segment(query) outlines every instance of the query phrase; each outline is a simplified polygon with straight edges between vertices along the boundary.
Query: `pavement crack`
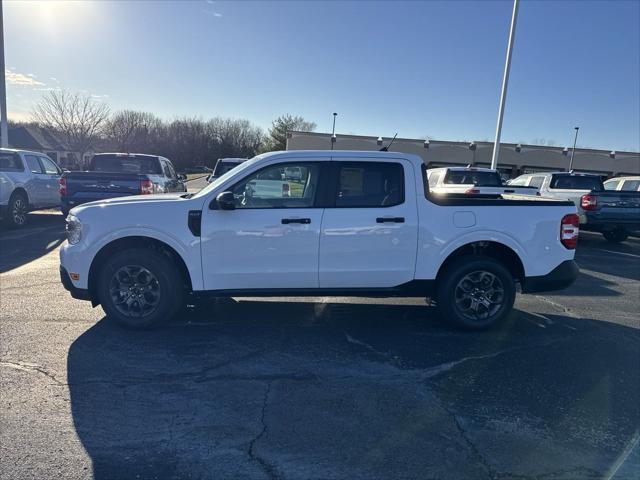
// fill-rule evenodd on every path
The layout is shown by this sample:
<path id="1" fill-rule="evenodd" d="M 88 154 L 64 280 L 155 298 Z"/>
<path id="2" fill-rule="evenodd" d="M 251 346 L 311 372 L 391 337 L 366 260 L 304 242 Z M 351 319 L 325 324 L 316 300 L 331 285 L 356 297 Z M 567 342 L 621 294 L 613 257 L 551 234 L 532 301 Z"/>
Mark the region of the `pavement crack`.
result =
<path id="1" fill-rule="evenodd" d="M 572 318 L 576 319 L 580 319 L 581 317 L 573 312 L 570 308 L 552 300 L 547 297 L 540 295 L 535 295 L 535 297 L 548 304 L 555 307 L 555 308 L 560 309 L 563 313 Z"/>
<path id="2" fill-rule="evenodd" d="M 448 371 L 456 367 L 461 364 L 471 361 L 493 358 L 503 354 L 526 349 L 544 347 L 567 340 L 566 338 L 560 338 L 543 343 L 518 346 L 490 353 L 470 356 L 447 362 L 424 369 L 423 375 L 424 379 L 430 379 Z"/>
<path id="3" fill-rule="evenodd" d="M 250 442 L 248 452 L 249 457 L 257 462 L 262 468 L 270 480 L 277 480 L 283 478 L 278 472 L 275 466 L 270 463 L 263 457 L 256 452 L 256 443 L 267 434 L 268 427 L 265 420 L 266 411 L 269 400 L 270 390 L 271 392 L 272 381 L 269 381 L 266 385 L 261 411 L 260 421 L 262 428 L 260 432 Z"/>
<path id="4" fill-rule="evenodd" d="M 55 377 L 56 376 L 39 365 L 23 362 L 0 361 L 0 366 L 3 366 L 17 370 L 27 372 L 35 372 L 40 374 L 52 380 L 57 385 L 66 385 Z"/>
<path id="5" fill-rule="evenodd" d="M 468 436 L 466 431 L 462 425 L 457 415 L 446 406 L 442 405 L 443 409 L 447 412 L 452 419 L 460 436 L 474 456 L 477 458 L 479 462 L 486 471 L 488 478 L 492 480 L 498 478 L 497 474 L 491 465 L 482 453 Z"/>

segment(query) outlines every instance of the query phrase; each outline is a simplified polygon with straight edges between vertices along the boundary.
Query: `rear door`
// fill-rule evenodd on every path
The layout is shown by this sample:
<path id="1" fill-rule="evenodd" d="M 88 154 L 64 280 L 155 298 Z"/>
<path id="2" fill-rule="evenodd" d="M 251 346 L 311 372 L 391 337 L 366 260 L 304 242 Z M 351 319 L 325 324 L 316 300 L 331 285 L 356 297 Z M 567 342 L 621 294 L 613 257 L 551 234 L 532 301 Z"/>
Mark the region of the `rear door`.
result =
<path id="1" fill-rule="evenodd" d="M 320 240 L 319 267 L 319 288 L 378 288 L 398 286 L 414 279 L 418 224 L 414 175 L 412 164 L 404 160 L 384 160 L 352 159 L 348 161 L 332 161 L 331 177 L 328 203 L 323 216 Z"/>

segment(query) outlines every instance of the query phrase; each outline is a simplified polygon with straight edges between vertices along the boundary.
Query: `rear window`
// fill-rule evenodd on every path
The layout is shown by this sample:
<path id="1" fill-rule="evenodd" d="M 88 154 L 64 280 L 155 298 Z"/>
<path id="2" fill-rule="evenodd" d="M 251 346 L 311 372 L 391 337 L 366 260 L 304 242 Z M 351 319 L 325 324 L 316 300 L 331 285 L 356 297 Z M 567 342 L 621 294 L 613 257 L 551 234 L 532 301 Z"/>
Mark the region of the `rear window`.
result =
<path id="1" fill-rule="evenodd" d="M 477 186 L 502 186 L 502 181 L 500 176 L 497 172 L 475 171 L 448 171 L 443 182 L 446 184 L 471 184 Z"/>
<path id="2" fill-rule="evenodd" d="M 18 154 L 12 153 L 0 153 L 0 171 L 7 172 L 23 171 L 24 168 L 21 160 Z"/>
<path id="3" fill-rule="evenodd" d="M 397 163 L 363 162 L 340 162 L 335 203 L 336 207 L 362 208 L 373 207 L 385 207 L 397 205 L 404 202 L 404 173 L 402 165 Z"/>
<path id="4" fill-rule="evenodd" d="M 602 183 L 599 177 L 593 176 L 558 175 L 553 175 L 552 179 L 550 183 L 550 188 L 555 189 L 582 190 L 602 190 L 603 188 Z"/>
<path id="5" fill-rule="evenodd" d="M 146 174 L 162 174 L 160 162 L 157 157 L 144 157 L 128 156 L 106 155 L 94 156 L 91 161 L 90 166 L 90 171 L 117 173 Z"/>
<path id="6" fill-rule="evenodd" d="M 216 178 L 226 173 L 234 168 L 240 164 L 241 163 L 231 162 L 226 162 L 218 161 L 214 170 L 213 174 Z"/>

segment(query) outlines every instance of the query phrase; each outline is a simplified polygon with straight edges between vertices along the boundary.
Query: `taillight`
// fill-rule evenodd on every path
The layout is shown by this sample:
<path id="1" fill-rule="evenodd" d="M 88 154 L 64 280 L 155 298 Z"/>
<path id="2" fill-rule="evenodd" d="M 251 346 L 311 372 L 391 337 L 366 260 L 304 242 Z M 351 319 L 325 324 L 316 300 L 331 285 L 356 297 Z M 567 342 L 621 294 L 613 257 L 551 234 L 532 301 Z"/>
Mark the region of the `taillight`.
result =
<path id="1" fill-rule="evenodd" d="M 585 210 L 595 210 L 597 207 L 597 195 L 590 194 L 586 194 L 581 197 L 581 207 Z"/>
<path id="2" fill-rule="evenodd" d="M 142 195 L 147 194 L 152 194 L 153 192 L 153 185 L 152 181 L 148 179 L 145 179 L 140 181 L 140 190 Z"/>
<path id="3" fill-rule="evenodd" d="M 471 188 L 472 189 L 468 189 L 463 193 L 468 194 L 480 194 L 480 190 L 479 189 Z"/>
<path id="4" fill-rule="evenodd" d="M 560 240 L 563 245 L 568 249 L 575 249 L 577 245 L 579 233 L 579 216 L 575 214 L 566 215 L 562 218 L 560 232 Z"/>
<path id="5" fill-rule="evenodd" d="M 62 196 L 66 196 L 67 194 L 67 183 L 66 178 L 62 177 L 58 180 L 59 186 L 59 194 Z"/>

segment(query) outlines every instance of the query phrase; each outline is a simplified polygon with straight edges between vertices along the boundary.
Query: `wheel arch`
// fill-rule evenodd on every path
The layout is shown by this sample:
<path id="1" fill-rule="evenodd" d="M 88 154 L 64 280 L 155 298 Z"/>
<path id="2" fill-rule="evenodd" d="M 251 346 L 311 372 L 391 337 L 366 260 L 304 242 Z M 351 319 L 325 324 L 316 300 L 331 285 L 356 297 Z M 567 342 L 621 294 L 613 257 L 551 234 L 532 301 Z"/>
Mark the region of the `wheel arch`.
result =
<path id="1" fill-rule="evenodd" d="M 459 247 L 449 254 L 439 268 L 436 277 L 439 278 L 449 265 L 459 258 L 468 255 L 483 255 L 495 259 L 506 267 L 518 281 L 522 282 L 525 277 L 525 270 L 522 260 L 516 251 L 511 247 L 496 241 L 473 241 Z"/>
<path id="2" fill-rule="evenodd" d="M 9 197 L 10 200 L 14 195 L 18 194 L 22 194 L 26 197 L 28 206 L 32 205 L 31 204 L 31 201 L 27 190 L 22 186 L 16 186 Z"/>
<path id="3" fill-rule="evenodd" d="M 184 286 L 186 291 L 192 291 L 193 287 L 191 275 L 183 258 L 174 248 L 165 242 L 152 237 L 138 235 L 134 236 L 125 236 L 111 241 L 102 246 L 93 259 L 89 268 L 88 281 L 88 288 L 95 307 L 99 301 L 97 286 L 100 268 L 113 253 L 127 249 L 136 248 L 148 248 L 162 253 L 172 260 L 176 265 L 180 271 Z"/>

